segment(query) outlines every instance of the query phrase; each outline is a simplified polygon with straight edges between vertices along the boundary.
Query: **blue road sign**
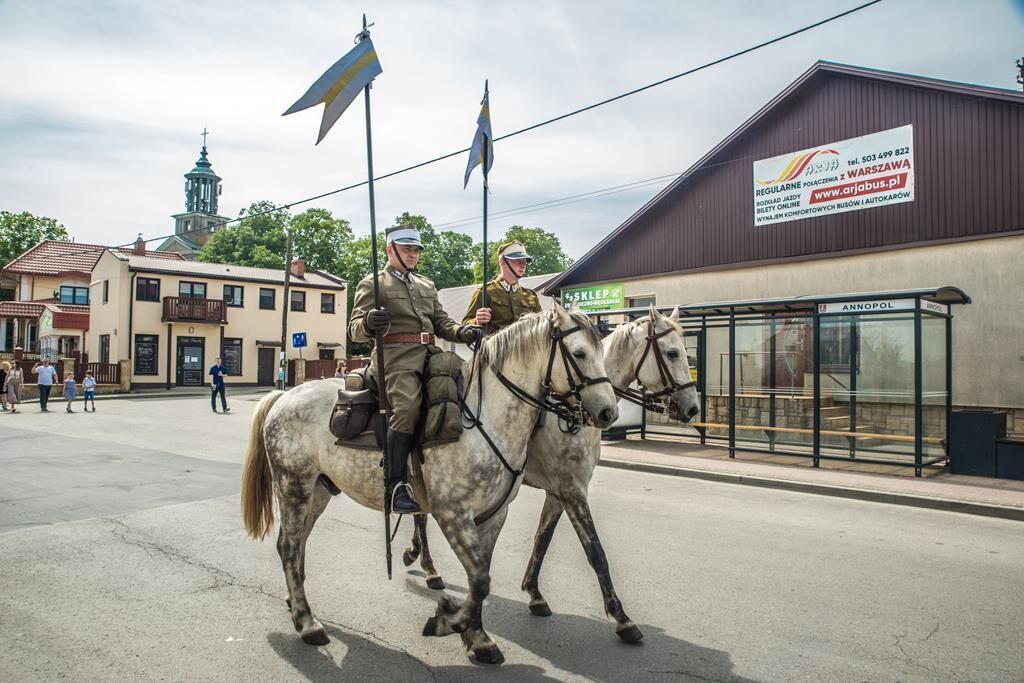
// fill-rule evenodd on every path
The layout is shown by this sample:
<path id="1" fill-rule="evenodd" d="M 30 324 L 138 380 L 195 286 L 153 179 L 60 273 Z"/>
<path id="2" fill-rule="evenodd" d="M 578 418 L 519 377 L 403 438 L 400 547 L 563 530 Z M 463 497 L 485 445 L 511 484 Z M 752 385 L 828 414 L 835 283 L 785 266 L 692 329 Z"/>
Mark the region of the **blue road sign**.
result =
<path id="1" fill-rule="evenodd" d="M 293 348 L 302 348 L 307 346 L 306 333 L 304 332 L 297 332 L 292 334 L 292 340 Z"/>

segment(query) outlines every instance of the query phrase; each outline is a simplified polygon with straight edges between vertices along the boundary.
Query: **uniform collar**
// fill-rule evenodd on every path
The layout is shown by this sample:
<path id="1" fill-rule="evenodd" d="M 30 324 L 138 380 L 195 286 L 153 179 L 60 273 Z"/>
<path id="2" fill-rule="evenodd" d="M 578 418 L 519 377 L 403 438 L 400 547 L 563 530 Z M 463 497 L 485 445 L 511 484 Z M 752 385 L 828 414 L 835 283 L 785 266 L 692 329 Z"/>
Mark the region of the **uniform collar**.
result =
<path id="1" fill-rule="evenodd" d="M 389 265 L 387 269 L 388 272 L 398 279 L 404 282 L 411 282 L 411 278 L 409 277 L 409 273 L 404 273 L 398 269 L 393 266 Z"/>
<path id="2" fill-rule="evenodd" d="M 505 281 L 503 277 L 500 274 L 495 280 L 504 290 L 510 293 L 514 293 L 517 292 L 520 286 L 518 282 L 511 284 Z"/>

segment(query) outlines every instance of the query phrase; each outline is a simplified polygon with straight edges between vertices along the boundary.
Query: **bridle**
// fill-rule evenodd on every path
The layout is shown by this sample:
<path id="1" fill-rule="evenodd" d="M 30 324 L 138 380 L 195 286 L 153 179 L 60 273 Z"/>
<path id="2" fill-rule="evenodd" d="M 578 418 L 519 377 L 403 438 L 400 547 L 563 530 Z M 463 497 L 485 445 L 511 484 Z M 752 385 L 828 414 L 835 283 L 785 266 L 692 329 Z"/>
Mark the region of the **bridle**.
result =
<path id="1" fill-rule="evenodd" d="M 689 381 L 685 383 L 679 383 L 670 371 L 657 342 L 661 338 L 675 331 L 671 326 L 660 332 L 656 332 L 654 322 L 649 320 L 647 324 L 646 346 L 634 370 L 633 379 L 638 385 L 640 389 L 613 387 L 615 393 L 619 398 L 641 406 L 645 409 L 653 412 L 662 413 L 666 412 L 665 401 L 659 400 L 676 392 L 698 385 L 696 381 Z M 656 363 L 663 388 L 658 391 L 651 391 L 645 387 L 640 378 L 640 371 L 649 353 L 651 353 Z"/>
<path id="2" fill-rule="evenodd" d="M 577 325 L 566 330 L 560 330 L 552 326 L 550 337 L 551 341 L 545 377 L 542 383 L 543 392 L 540 398 L 536 398 L 511 381 L 500 371 L 495 371 L 496 376 L 507 389 L 522 401 L 533 407 L 557 415 L 563 432 L 576 434 L 586 421 L 582 400 L 582 392 L 588 387 L 603 383 L 611 383 L 610 379 L 606 376 L 592 378 L 585 375 L 565 344 L 565 338 L 581 330 L 581 326 Z M 557 351 L 560 355 L 569 387 L 565 392 L 555 392 L 552 386 L 552 375 Z"/>

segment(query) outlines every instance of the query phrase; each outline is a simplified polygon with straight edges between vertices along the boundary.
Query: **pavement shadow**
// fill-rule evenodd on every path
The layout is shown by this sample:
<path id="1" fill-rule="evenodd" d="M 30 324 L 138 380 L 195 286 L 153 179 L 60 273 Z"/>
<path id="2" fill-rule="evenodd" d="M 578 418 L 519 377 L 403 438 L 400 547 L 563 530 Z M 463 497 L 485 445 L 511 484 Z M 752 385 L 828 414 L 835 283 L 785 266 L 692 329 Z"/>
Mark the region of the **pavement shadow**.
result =
<path id="1" fill-rule="evenodd" d="M 324 626 L 335 645 L 320 647 L 304 644 L 295 632 L 278 632 L 267 635 L 267 641 L 281 659 L 286 660 L 305 680 L 321 681 L 356 680 L 360 681 L 477 680 L 485 673 L 489 679 L 516 681 L 553 681 L 538 666 L 507 664 L 499 666 L 476 665 L 467 661 L 465 664 L 434 667 L 397 648 L 387 646 L 359 634 L 329 625 Z M 337 653 L 337 642 L 345 646 L 345 653 Z"/>
<path id="2" fill-rule="evenodd" d="M 512 642 L 548 661 L 555 667 L 595 681 L 612 681 L 674 678 L 681 680 L 748 682 L 754 681 L 735 674 L 731 655 L 727 652 L 702 646 L 675 637 L 652 625 L 637 623 L 644 635 L 642 643 L 631 645 L 623 642 L 614 634 L 614 621 L 571 614 L 555 614 L 549 617 L 538 617 L 531 615 L 525 602 L 506 598 L 492 593 L 487 599 L 484 611 L 484 627 L 494 637 Z M 413 572 L 407 576 L 407 591 L 437 600 L 441 593 L 425 587 Z M 464 594 L 463 588 L 449 584 L 448 592 Z"/>

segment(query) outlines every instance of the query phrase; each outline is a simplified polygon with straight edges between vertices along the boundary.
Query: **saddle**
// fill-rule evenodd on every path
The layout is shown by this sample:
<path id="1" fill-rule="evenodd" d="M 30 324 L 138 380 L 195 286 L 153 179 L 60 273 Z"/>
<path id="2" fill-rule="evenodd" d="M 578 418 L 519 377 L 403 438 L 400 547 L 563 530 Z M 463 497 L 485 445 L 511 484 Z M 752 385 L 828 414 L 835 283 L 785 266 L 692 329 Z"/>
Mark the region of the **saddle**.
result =
<path id="1" fill-rule="evenodd" d="M 458 440 L 463 430 L 460 399 L 464 392 L 463 379 L 464 362 L 454 352 L 439 352 L 429 355 L 422 378 L 425 389 L 422 394 L 417 433 L 417 443 L 422 461 L 422 448 Z M 338 445 L 367 450 L 382 450 L 384 422 L 376 418 L 379 414 L 378 390 L 375 379 L 366 367 L 349 372 L 345 377 L 346 388 L 338 390 L 336 403 L 330 418 L 330 428 Z"/>

